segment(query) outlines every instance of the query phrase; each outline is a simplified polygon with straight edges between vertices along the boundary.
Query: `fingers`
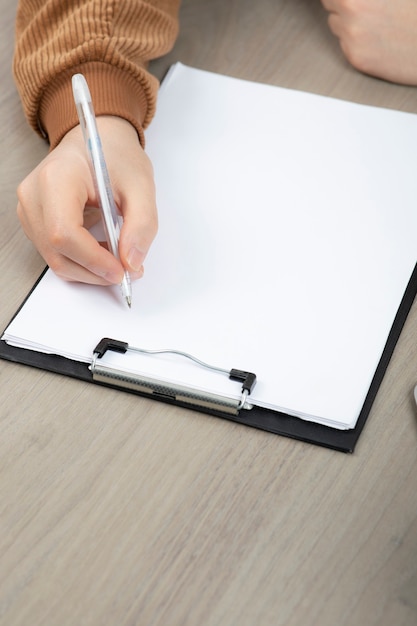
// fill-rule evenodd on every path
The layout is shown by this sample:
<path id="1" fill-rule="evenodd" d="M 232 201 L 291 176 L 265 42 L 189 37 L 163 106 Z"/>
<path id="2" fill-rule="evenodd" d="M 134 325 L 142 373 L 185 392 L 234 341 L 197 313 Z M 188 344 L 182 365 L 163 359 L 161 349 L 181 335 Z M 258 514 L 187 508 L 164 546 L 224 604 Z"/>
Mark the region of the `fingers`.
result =
<path id="1" fill-rule="evenodd" d="M 393 2 L 377 0 L 322 0 L 323 7 L 329 11 L 328 21 L 330 29 L 339 40 L 343 52 L 350 63 L 357 69 L 367 74 L 393 82 L 410 85 L 417 85 L 417 0 L 397 0 Z"/>
<path id="2" fill-rule="evenodd" d="M 343 43 L 343 39 L 348 27 L 348 26 L 345 20 L 341 19 L 340 15 L 336 13 L 330 13 L 328 17 L 328 25 L 330 30 L 339 40 L 342 45 Z"/>
<path id="3" fill-rule="evenodd" d="M 115 284 L 121 282 L 124 270 L 129 270 L 132 279 L 140 278 L 143 273 L 143 263 L 157 230 L 157 217 L 152 166 L 139 143 L 135 129 L 127 122 L 118 118 L 99 118 L 99 130 L 116 201 L 124 220 L 119 245 L 120 260 L 116 258 L 91 235 L 87 229 L 101 217 L 84 143 L 79 126 L 68 133 L 61 142 L 19 186 L 17 212 L 25 233 L 33 242 L 52 270 L 63 279 L 94 284 Z"/>
<path id="4" fill-rule="evenodd" d="M 340 8 L 340 0 L 321 0 L 323 6 L 328 12 L 336 10 Z"/>
<path id="5" fill-rule="evenodd" d="M 47 263 L 55 273 L 64 279 L 99 284 L 108 284 L 120 281 L 123 271 L 118 262 L 110 253 L 99 245 L 83 226 L 83 219 L 84 208 L 90 199 L 94 199 L 94 189 L 89 174 L 88 163 L 75 152 L 59 146 L 55 153 L 48 156 L 23 182 L 18 189 L 18 215 L 27 236 L 32 240 Z"/>
<path id="6" fill-rule="evenodd" d="M 357 14 L 356 4 L 359 4 L 354 0 L 321 0 L 323 7 L 329 12 L 328 21 L 329 28 L 334 35 L 340 39 L 345 36 L 349 29 L 354 28 L 357 20 L 356 16 Z"/>

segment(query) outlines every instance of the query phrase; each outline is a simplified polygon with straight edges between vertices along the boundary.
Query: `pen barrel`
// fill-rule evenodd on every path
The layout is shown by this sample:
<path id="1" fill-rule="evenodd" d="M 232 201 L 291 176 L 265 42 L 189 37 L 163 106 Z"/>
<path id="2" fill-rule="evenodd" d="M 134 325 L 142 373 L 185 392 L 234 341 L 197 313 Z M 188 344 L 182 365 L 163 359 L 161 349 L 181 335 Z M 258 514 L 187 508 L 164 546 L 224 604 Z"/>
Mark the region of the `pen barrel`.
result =
<path id="1" fill-rule="evenodd" d="M 109 248 L 114 256 L 120 260 L 118 247 L 121 229 L 120 222 L 121 217 L 119 215 L 111 188 L 109 176 L 100 148 L 99 152 L 92 149 L 91 154 L 93 174 L 95 173 L 95 183 L 97 196 L 101 211 L 107 241 Z M 101 142 L 98 136 L 97 141 Z M 98 169 L 97 162 L 100 166 Z"/>
<path id="2" fill-rule="evenodd" d="M 120 221 L 121 217 L 118 212 L 114 198 L 100 138 L 98 131 L 90 92 L 86 81 L 83 75 L 75 74 L 72 79 L 73 95 L 89 158 L 90 167 L 98 201 L 103 219 L 104 228 L 109 249 L 116 259 L 120 261 L 119 248 L 119 241 L 121 229 Z M 125 271 L 121 286 L 123 295 L 130 307 L 131 299 L 131 286 L 129 273 Z"/>

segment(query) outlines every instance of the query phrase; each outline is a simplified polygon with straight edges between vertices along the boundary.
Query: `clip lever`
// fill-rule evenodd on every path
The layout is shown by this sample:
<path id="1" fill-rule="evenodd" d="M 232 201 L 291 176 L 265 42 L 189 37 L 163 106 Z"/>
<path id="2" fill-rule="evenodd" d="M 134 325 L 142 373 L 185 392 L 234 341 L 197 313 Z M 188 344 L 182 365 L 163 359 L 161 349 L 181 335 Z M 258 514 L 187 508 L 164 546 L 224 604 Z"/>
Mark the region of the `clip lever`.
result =
<path id="1" fill-rule="evenodd" d="M 149 350 L 133 347 L 125 342 L 104 337 L 97 345 L 94 350 L 92 363 L 90 367 L 93 375 L 93 380 L 110 383 L 164 399 L 182 402 L 198 408 L 210 409 L 237 415 L 242 408 L 248 409 L 253 408 L 246 401 L 256 383 L 256 375 L 250 372 L 237 369 L 228 370 L 210 365 L 185 352 L 169 349 Z M 102 358 L 108 350 L 124 354 L 128 351 L 132 351 L 152 355 L 165 353 L 174 354 L 190 359 L 202 367 L 228 375 L 230 380 L 242 382 L 242 394 L 239 401 L 214 394 L 201 392 L 179 385 L 175 385 L 164 381 L 160 381 L 140 375 L 123 372 L 99 363 L 98 360 Z"/>

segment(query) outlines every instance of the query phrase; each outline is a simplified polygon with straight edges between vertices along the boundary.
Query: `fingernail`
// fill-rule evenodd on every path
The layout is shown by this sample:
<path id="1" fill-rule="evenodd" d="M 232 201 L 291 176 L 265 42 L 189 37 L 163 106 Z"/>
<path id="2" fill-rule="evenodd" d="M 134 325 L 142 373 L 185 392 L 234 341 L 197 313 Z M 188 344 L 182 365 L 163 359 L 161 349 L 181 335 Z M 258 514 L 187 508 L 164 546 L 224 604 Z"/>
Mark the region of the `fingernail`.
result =
<path id="1" fill-rule="evenodd" d="M 132 281 L 137 280 L 143 277 L 144 273 L 144 268 L 145 267 L 141 266 L 140 270 L 136 272 L 130 272 L 129 271 L 130 277 Z"/>
<path id="2" fill-rule="evenodd" d="M 127 259 L 128 263 L 130 267 L 133 271 L 138 272 L 141 270 L 145 255 L 142 251 L 137 248 L 138 247 L 133 246 L 130 250 Z"/>

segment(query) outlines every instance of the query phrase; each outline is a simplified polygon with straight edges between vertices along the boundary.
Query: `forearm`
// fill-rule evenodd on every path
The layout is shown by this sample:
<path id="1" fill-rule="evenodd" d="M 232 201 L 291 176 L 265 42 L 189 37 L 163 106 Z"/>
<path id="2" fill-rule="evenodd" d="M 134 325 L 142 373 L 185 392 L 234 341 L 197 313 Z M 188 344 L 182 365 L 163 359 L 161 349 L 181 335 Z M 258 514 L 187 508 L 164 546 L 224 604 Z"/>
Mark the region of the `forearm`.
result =
<path id="1" fill-rule="evenodd" d="M 178 11 L 180 0 L 71 0 L 19 0 L 16 22 L 16 42 L 13 68 L 16 82 L 27 118 L 34 129 L 47 135 L 53 148 L 69 129 L 77 124 L 76 111 L 72 105 L 71 74 L 80 71 L 86 76 L 93 97 L 96 114 L 110 114 L 125 118 L 134 125 L 142 138 L 142 128 L 148 124 L 154 114 L 158 82 L 146 70 L 148 61 L 163 55 L 173 46 L 178 30 Z"/>

